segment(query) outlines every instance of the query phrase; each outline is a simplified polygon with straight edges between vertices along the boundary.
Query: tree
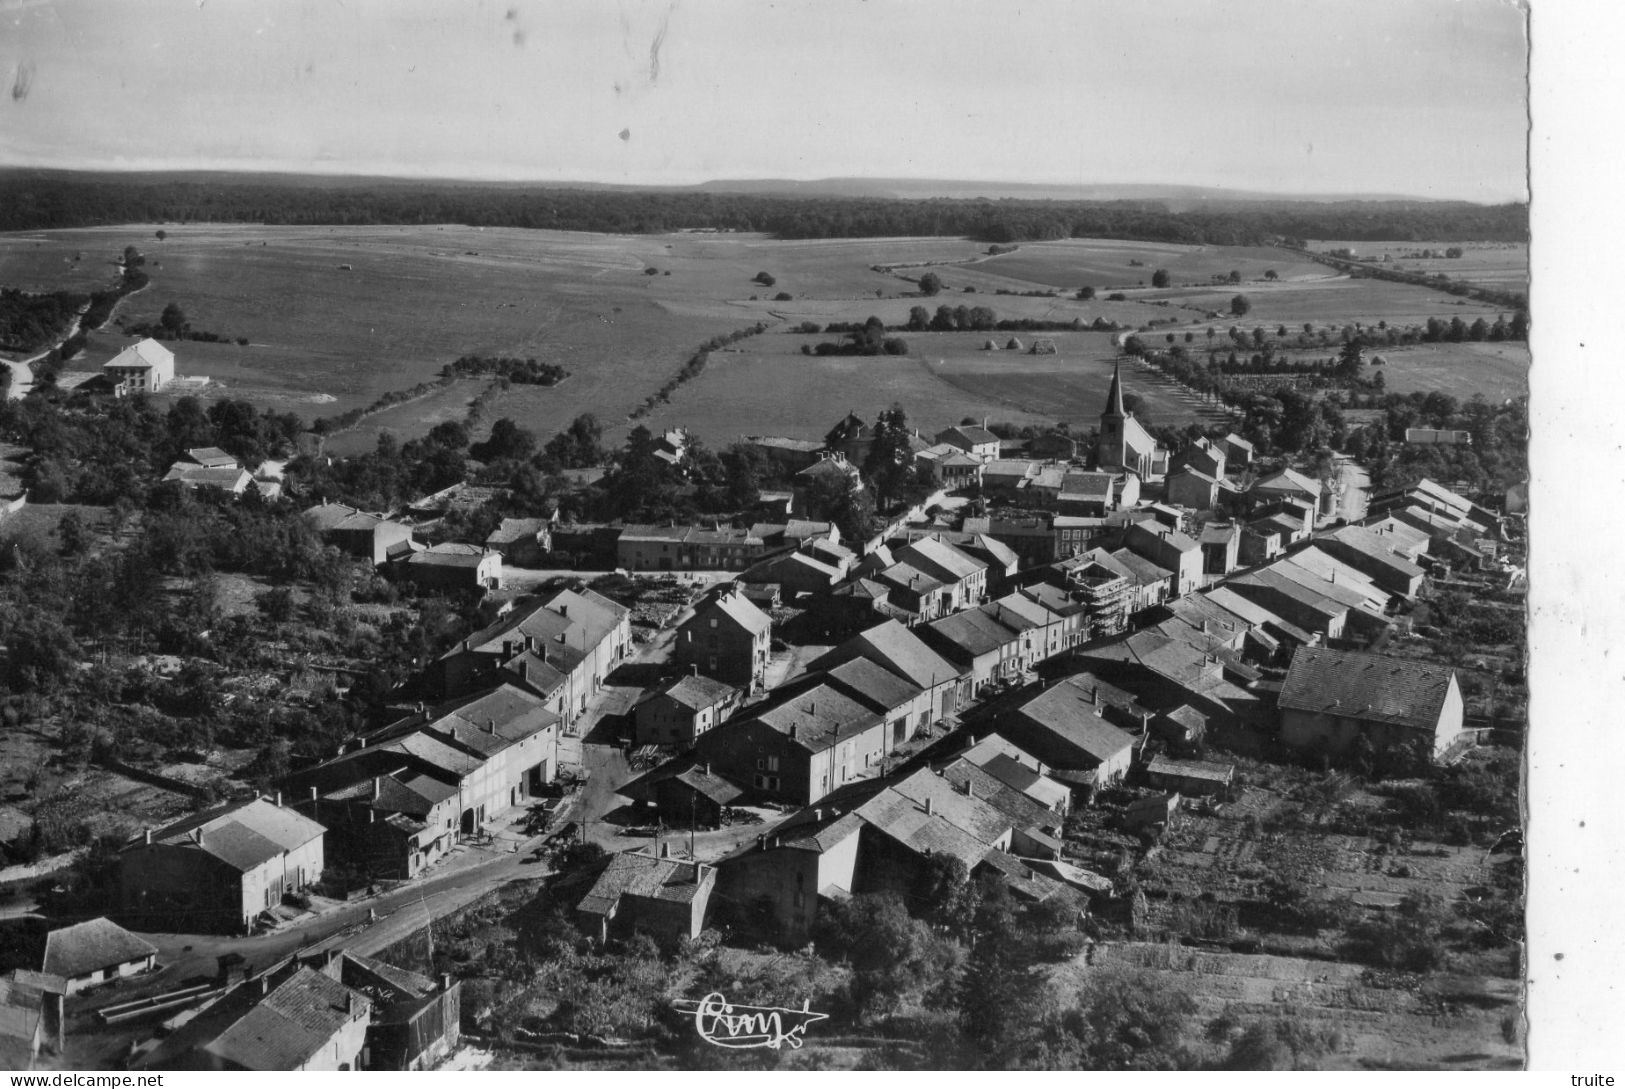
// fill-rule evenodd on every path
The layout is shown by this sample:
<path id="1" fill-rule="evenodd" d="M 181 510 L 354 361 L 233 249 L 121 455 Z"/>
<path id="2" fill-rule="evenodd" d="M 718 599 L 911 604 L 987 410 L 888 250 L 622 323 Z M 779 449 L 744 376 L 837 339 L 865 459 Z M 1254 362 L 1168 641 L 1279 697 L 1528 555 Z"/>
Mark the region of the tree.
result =
<path id="1" fill-rule="evenodd" d="M 62 554 L 66 556 L 73 556 L 84 552 L 89 542 L 89 534 L 83 519 L 77 510 L 69 510 L 63 516 L 57 525 L 57 534 Z"/>
<path id="2" fill-rule="evenodd" d="M 753 281 L 767 287 L 773 287 L 776 283 L 776 278 L 766 271 L 760 271 L 753 277 Z"/>
<path id="3" fill-rule="evenodd" d="M 1158 269 L 1153 273 L 1152 280 L 1152 286 L 1155 288 L 1165 288 L 1169 286 L 1170 282 L 1170 275 L 1167 269 Z"/>
<path id="4" fill-rule="evenodd" d="M 494 423 L 490 436 L 485 442 L 477 444 L 469 449 L 470 454 L 481 461 L 520 460 L 528 459 L 534 453 L 536 445 L 535 435 L 508 417 L 502 417 Z"/>
<path id="5" fill-rule="evenodd" d="M 1276 270 L 1273 269 L 1269 269 L 1264 272 L 1264 279 L 1268 281 L 1274 281 L 1278 279 L 1278 274 Z"/>
<path id="6" fill-rule="evenodd" d="M 162 312 L 159 323 L 162 328 L 172 336 L 178 337 L 188 328 L 188 319 L 177 303 L 170 301 Z"/>
<path id="7" fill-rule="evenodd" d="M 921 293 L 927 296 L 935 296 L 943 290 L 943 284 L 941 278 L 934 272 L 927 272 L 919 278 L 918 285 Z"/>
<path id="8" fill-rule="evenodd" d="M 160 229 L 155 232 L 155 237 L 161 242 L 165 240 L 167 236 L 166 231 Z"/>
<path id="9" fill-rule="evenodd" d="M 1242 282 L 1242 276 L 1239 270 L 1231 270 L 1228 275 L 1227 280 L 1233 284 Z"/>
<path id="10" fill-rule="evenodd" d="M 1076 297 L 1080 300 L 1093 300 L 1096 296 L 1096 287 L 1086 285 L 1077 290 Z"/>
<path id="11" fill-rule="evenodd" d="M 469 445 L 470 437 L 467 427 L 459 420 L 447 420 L 438 424 L 428 433 L 427 440 L 431 443 L 451 449 L 464 449 Z"/>
<path id="12" fill-rule="evenodd" d="M 917 305 L 910 308 L 908 321 L 906 327 L 911 331 L 927 331 L 931 326 L 931 315 L 927 308 Z"/>
<path id="13" fill-rule="evenodd" d="M 1232 314 L 1236 316 L 1245 316 L 1251 309 L 1251 303 L 1249 298 L 1243 294 L 1239 294 L 1231 299 L 1230 307 Z"/>

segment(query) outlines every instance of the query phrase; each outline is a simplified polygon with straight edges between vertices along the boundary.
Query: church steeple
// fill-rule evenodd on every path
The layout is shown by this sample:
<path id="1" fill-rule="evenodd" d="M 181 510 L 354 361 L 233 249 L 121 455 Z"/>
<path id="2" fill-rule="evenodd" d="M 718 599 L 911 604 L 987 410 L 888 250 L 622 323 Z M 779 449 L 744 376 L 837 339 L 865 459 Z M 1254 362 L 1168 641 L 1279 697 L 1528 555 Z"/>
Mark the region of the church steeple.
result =
<path id="1" fill-rule="evenodd" d="M 1102 414 L 1103 418 L 1112 417 L 1123 418 L 1127 415 L 1124 409 L 1120 376 L 1120 363 L 1114 361 L 1114 371 L 1108 394 L 1105 410 Z"/>

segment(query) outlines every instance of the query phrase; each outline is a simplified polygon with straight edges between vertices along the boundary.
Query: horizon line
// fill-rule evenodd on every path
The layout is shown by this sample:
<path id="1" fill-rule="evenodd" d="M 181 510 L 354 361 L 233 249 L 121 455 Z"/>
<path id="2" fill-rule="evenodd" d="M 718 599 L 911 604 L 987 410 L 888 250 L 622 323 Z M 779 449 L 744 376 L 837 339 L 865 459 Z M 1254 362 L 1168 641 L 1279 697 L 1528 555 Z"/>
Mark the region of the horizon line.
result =
<path id="1" fill-rule="evenodd" d="M 509 186 L 533 185 L 554 188 L 608 188 L 630 190 L 700 189 L 732 184 L 813 186 L 864 183 L 876 185 L 894 183 L 918 186 L 1075 189 L 1182 189 L 1198 191 L 1190 199 L 1201 199 L 1199 193 L 1234 194 L 1233 200 L 1279 200 L 1458 203 L 1486 206 L 1530 203 L 1528 194 L 1476 199 L 1462 195 L 1432 196 L 1391 192 L 1301 189 L 1295 190 L 1171 181 L 1095 181 L 1009 180 L 880 174 L 807 177 L 763 175 L 712 176 L 696 181 L 624 181 L 574 177 L 565 178 L 531 175 L 420 173 L 371 164 L 333 168 L 321 163 L 292 165 L 224 165 L 174 166 L 139 164 L 66 165 L 35 163 L 0 163 L 0 173 L 38 172 L 42 173 L 139 175 L 148 174 L 225 174 L 247 177 L 258 175 L 287 175 L 317 180 L 325 178 L 420 183 Z M 978 199 L 968 195 L 938 199 Z M 931 199 L 900 196 L 884 199 Z"/>

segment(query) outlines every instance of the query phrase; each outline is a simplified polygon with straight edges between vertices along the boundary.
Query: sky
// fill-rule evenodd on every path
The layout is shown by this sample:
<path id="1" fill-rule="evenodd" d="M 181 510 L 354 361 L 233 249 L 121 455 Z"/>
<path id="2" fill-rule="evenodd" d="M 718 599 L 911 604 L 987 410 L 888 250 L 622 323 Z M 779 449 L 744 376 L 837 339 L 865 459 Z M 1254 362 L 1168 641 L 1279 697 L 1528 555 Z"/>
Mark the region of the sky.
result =
<path id="1" fill-rule="evenodd" d="M 1501 0 L 676 0 L 0 0 L 0 77 L 11 85 L 0 103 L 0 165 L 117 169 L 220 169 L 676 185 L 731 178 L 885 177 L 1074 184 L 1159 183 L 1298 193 L 1377 193 L 1492 201 L 1526 198 L 1527 90 L 1526 10 Z"/>

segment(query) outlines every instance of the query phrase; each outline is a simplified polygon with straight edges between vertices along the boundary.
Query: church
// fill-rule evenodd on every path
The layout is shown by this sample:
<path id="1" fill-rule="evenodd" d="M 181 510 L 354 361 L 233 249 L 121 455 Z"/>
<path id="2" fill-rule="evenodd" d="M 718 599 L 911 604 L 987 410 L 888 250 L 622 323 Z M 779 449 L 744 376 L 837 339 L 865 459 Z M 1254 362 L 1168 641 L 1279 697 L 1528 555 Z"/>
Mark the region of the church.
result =
<path id="1" fill-rule="evenodd" d="M 1105 409 L 1102 414 L 1096 453 L 1096 466 L 1099 471 L 1124 470 L 1135 473 L 1143 480 L 1161 478 L 1168 473 L 1169 454 L 1124 407 L 1119 364 L 1115 364 Z"/>

